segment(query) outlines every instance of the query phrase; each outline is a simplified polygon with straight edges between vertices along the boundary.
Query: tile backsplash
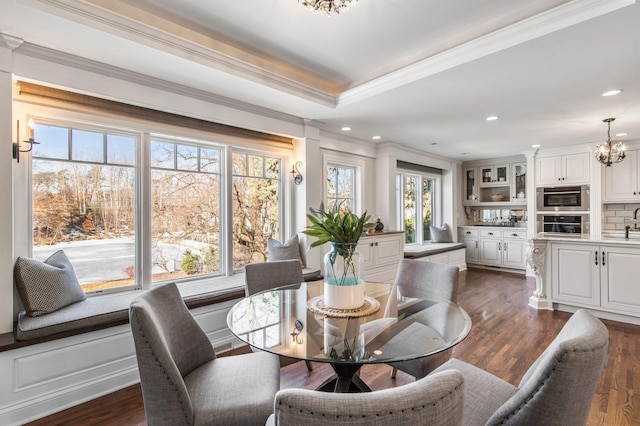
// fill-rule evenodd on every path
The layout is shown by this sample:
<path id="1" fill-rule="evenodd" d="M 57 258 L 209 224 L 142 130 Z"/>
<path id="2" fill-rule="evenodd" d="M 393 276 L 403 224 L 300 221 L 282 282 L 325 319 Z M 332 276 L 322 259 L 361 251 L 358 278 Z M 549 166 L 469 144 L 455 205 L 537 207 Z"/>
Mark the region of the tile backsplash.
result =
<path id="1" fill-rule="evenodd" d="M 638 213 L 638 219 L 637 221 L 633 219 L 634 211 L 640 207 L 640 203 L 627 203 L 623 204 L 607 204 L 603 205 L 603 225 L 602 229 L 605 231 L 624 231 L 626 225 L 630 225 L 633 229 L 636 222 L 640 222 L 640 210 Z M 638 223 L 638 227 L 640 227 L 640 223 Z"/>

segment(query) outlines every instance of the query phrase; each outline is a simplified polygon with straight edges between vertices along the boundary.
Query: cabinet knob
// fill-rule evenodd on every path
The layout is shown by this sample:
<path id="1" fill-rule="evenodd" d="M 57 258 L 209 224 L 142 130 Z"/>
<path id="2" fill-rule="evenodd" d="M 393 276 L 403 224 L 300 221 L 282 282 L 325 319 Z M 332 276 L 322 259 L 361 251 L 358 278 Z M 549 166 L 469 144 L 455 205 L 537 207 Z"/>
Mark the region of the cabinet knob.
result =
<path id="1" fill-rule="evenodd" d="M 605 253 L 603 250 L 602 255 L 602 266 L 605 266 Z"/>
<path id="2" fill-rule="evenodd" d="M 378 242 L 375 242 L 375 246 L 378 246 Z"/>
<path id="3" fill-rule="evenodd" d="M 471 232 L 470 231 L 466 231 L 466 234 L 471 234 Z"/>
<path id="4" fill-rule="evenodd" d="M 597 267 L 598 263 L 598 251 L 595 251 L 595 264 Z"/>
<path id="5" fill-rule="evenodd" d="M 518 237 L 518 234 L 517 233 L 513 233 L 512 236 L 514 237 Z"/>
<path id="6" fill-rule="evenodd" d="M 371 244 L 370 242 L 370 246 L 373 247 L 374 245 L 373 241 Z"/>
<path id="7" fill-rule="evenodd" d="M 558 181 L 562 180 L 560 179 L 562 178 L 558 178 Z"/>
<path id="8" fill-rule="evenodd" d="M 489 232 L 488 235 L 494 235 L 493 232 Z"/>

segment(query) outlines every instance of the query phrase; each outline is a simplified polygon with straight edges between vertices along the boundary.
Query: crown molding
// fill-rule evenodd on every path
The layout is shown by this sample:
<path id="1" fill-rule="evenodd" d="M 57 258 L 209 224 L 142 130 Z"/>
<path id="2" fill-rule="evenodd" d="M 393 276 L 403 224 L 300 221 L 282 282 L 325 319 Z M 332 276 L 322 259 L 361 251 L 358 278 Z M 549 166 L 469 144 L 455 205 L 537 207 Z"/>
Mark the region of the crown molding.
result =
<path id="1" fill-rule="evenodd" d="M 8 48 L 12 50 L 13 51 L 24 43 L 24 40 L 20 38 L 12 36 L 8 34 L 2 33 L 0 33 L 0 47 Z"/>
<path id="2" fill-rule="evenodd" d="M 544 12 L 438 54 L 381 77 L 347 90 L 338 95 L 338 105 L 351 104 L 402 86 L 483 57 L 551 33 L 634 4 L 636 0 L 575 0 L 566 4 Z"/>
<path id="3" fill-rule="evenodd" d="M 298 125 L 302 125 L 303 119 L 295 116 L 218 95 L 205 91 L 175 83 L 88 59 L 25 42 L 13 52 L 18 54 L 107 77 L 132 83 L 210 103 Z M 121 99 L 112 99 L 118 101 Z"/>
<path id="4" fill-rule="evenodd" d="M 288 75 L 299 77 L 306 73 L 273 63 L 202 34 L 155 17 L 147 23 L 142 21 L 145 14 L 108 0 L 103 7 L 95 5 L 102 0 L 16 0 L 20 3 L 93 28 L 99 27 L 109 32 L 194 62 L 217 69 L 304 99 L 326 106 L 336 108 L 336 97 L 329 92 L 338 90 L 330 84 L 308 75 L 303 77 L 309 84 L 298 82 Z M 276 72 L 266 68 L 271 66 Z M 125 12 L 130 13 L 131 17 L 127 16 Z"/>

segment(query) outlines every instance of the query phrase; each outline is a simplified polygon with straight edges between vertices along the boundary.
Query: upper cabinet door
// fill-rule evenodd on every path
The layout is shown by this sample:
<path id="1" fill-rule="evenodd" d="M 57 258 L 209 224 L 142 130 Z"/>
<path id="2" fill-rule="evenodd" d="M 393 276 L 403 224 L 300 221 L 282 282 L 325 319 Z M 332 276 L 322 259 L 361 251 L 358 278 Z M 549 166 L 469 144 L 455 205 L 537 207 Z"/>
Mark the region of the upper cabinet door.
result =
<path id="1" fill-rule="evenodd" d="M 536 164 L 536 169 L 537 186 L 557 185 L 562 183 L 561 177 L 562 171 L 561 172 L 562 164 L 560 155 L 555 157 L 546 157 L 537 159 Z"/>
<path id="2" fill-rule="evenodd" d="M 502 165 L 484 166 L 479 168 L 480 179 L 479 182 L 479 186 L 503 186 L 509 184 L 509 166 L 508 164 Z"/>
<path id="3" fill-rule="evenodd" d="M 562 156 L 563 175 L 562 184 L 589 184 L 590 175 L 589 164 L 589 153 L 582 153 L 578 154 L 566 155 Z"/>
<path id="4" fill-rule="evenodd" d="M 607 167 L 602 166 L 604 169 L 604 194 L 603 201 L 615 201 L 613 202 L 628 201 L 636 202 L 640 196 L 638 182 L 638 168 L 637 151 L 627 151 L 625 159 L 620 163 Z"/>
<path id="5" fill-rule="evenodd" d="M 536 186 L 551 186 L 566 185 L 589 184 L 590 175 L 589 164 L 589 153 L 579 153 L 550 157 L 545 157 L 537 159 L 536 164 L 536 178 L 537 176 Z"/>

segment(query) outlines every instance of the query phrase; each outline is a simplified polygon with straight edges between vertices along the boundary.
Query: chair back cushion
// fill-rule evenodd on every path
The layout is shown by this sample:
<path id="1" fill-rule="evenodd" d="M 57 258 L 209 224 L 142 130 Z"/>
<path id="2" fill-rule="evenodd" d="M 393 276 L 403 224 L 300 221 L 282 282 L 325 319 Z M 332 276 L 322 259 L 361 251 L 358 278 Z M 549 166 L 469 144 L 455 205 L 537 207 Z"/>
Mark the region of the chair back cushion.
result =
<path id="1" fill-rule="evenodd" d="M 458 267 L 452 265 L 428 262 L 412 259 L 403 259 L 400 263 L 395 283 L 399 290 L 400 295 L 406 297 L 414 297 L 437 301 L 449 301 L 457 303 L 459 275 L 459 271 Z"/>
<path id="2" fill-rule="evenodd" d="M 506 402 L 492 415 L 487 424 L 528 425 L 552 424 L 565 425 L 581 425 L 586 424 L 593 397 L 601 372 L 605 365 L 608 353 L 608 332 L 603 323 L 586 310 L 578 310 L 569 320 L 558 335 L 523 376 L 517 393 Z"/>
<path id="3" fill-rule="evenodd" d="M 146 416 L 149 425 L 157 424 L 188 425 L 193 424 L 193 408 L 182 378 L 205 363 L 215 358 L 215 353 L 207 336 L 197 323 L 185 305 L 175 283 L 158 286 L 142 294 L 132 301 L 129 312 L 141 382 Z"/>
<path id="4" fill-rule="evenodd" d="M 410 426 L 424 425 L 437 426 L 454 426 L 461 425 L 463 409 L 463 375 L 455 370 L 445 370 L 403 386 L 369 393 L 330 393 L 299 389 L 285 389 L 276 393 L 274 420 L 278 426 L 300 425 L 309 426 L 344 425 L 357 426 L 373 426 L 377 425 Z"/>
<path id="5" fill-rule="evenodd" d="M 247 296 L 274 288 L 296 285 L 300 285 L 303 281 L 302 269 L 298 260 L 282 260 L 280 261 L 266 262 L 249 264 L 245 265 L 245 295 Z"/>

